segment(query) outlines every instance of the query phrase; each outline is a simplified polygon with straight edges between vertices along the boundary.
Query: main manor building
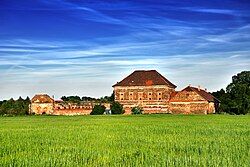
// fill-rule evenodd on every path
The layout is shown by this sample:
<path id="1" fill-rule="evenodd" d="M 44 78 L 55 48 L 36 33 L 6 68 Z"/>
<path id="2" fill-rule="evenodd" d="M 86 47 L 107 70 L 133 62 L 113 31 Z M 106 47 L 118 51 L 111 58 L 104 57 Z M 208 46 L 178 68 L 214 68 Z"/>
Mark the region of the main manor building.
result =
<path id="1" fill-rule="evenodd" d="M 113 86 L 115 94 L 115 100 L 122 104 L 125 110 L 125 114 L 130 114 L 133 107 L 138 106 L 143 108 L 144 113 L 166 113 L 201 114 L 215 113 L 217 107 L 219 103 L 219 101 L 207 91 L 202 89 L 189 86 L 184 89 L 180 91 L 175 91 L 176 86 L 163 76 L 155 70 L 139 70 L 134 72 Z"/>

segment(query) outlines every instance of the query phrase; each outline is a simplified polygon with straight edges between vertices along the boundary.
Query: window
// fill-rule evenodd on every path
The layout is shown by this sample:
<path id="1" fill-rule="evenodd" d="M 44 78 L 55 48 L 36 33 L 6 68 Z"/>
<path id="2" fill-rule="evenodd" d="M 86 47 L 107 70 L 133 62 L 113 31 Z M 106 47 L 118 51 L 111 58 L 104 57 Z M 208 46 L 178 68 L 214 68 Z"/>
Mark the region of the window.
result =
<path id="1" fill-rule="evenodd" d="M 162 100 L 162 92 L 158 92 L 157 97 L 158 100 Z"/>
<path id="2" fill-rule="evenodd" d="M 152 100 L 152 92 L 148 92 L 148 100 Z"/>
<path id="3" fill-rule="evenodd" d="M 133 100 L 133 92 L 129 92 L 129 100 Z"/>
<path id="4" fill-rule="evenodd" d="M 138 92 L 138 98 L 139 100 L 143 100 L 143 92 Z"/>
<path id="5" fill-rule="evenodd" d="M 124 100 L 124 93 L 120 93 L 120 100 Z"/>

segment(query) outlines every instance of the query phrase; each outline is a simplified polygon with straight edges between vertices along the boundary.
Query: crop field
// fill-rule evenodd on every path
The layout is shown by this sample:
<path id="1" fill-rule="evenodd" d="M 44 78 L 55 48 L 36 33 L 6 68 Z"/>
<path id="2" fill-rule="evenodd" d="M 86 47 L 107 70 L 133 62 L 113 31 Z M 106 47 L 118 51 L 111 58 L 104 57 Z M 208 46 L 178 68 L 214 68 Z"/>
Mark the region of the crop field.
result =
<path id="1" fill-rule="evenodd" d="M 0 117 L 0 166 L 219 166 L 217 167 L 226 166 L 249 166 L 250 162 L 250 116 L 210 115 L 135 115 L 125 116 L 120 115 L 116 116 L 37 116 L 15 117 Z"/>

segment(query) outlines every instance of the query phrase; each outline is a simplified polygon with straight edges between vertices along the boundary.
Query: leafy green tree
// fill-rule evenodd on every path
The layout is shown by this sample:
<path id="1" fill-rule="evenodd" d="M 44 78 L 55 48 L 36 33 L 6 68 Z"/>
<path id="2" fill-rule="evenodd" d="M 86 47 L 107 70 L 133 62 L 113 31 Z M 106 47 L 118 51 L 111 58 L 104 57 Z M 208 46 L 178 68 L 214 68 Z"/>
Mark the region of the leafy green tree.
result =
<path id="1" fill-rule="evenodd" d="M 232 83 L 229 84 L 226 89 L 228 94 L 230 95 L 232 102 L 230 108 L 230 112 L 232 112 L 236 114 L 245 114 L 250 113 L 250 71 L 244 71 L 232 77 Z"/>
<path id="2" fill-rule="evenodd" d="M 113 102 L 111 105 L 111 113 L 114 114 L 123 114 L 125 112 L 122 105 L 118 102 Z"/>
<path id="3" fill-rule="evenodd" d="M 66 102 L 75 103 L 80 103 L 81 102 L 81 98 L 78 96 L 71 96 L 65 97 L 67 96 L 62 96 L 61 99 Z"/>
<path id="4" fill-rule="evenodd" d="M 214 96 L 218 98 L 221 102 L 220 106 L 219 107 L 219 112 L 224 112 L 232 114 L 245 114 L 250 113 L 250 71 L 244 71 L 232 77 L 232 83 L 229 84 L 226 89 L 226 93 L 223 89 L 219 91 L 213 93 Z"/>
<path id="5" fill-rule="evenodd" d="M 224 89 L 219 90 L 221 91 L 214 92 L 212 93 L 213 95 L 214 96 L 220 100 L 220 104 L 218 109 L 217 112 L 218 113 L 224 113 L 229 111 L 230 109 L 229 110 L 229 105 L 231 102 L 230 95 L 226 93 Z"/>
<path id="6" fill-rule="evenodd" d="M 105 111 L 106 107 L 103 105 L 95 105 L 91 113 L 89 114 L 92 115 L 103 115 Z"/>
<path id="7" fill-rule="evenodd" d="M 143 108 L 142 108 L 138 106 L 134 107 L 133 107 L 131 111 L 133 115 L 134 114 L 142 114 L 143 112 Z"/>

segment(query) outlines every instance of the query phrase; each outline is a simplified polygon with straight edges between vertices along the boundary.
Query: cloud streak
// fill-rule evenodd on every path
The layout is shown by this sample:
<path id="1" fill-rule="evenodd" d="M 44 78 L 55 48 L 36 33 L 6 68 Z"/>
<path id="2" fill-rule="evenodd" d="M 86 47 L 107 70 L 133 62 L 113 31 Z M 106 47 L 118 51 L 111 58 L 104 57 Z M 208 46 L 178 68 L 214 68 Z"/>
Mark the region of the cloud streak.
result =
<path id="1" fill-rule="evenodd" d="M 162 2 L 146 3 L 126 1 L 122 2 L 112 2 L 100 1 L 100 3 L 91 3 L 75 1 L 54 0 L 56 1 L 37 1 L 30 4 L 20 1 L 3 5 L 0 9 L 4 18 L 0 24 L 0 86 L 0 99 L 27 95 L 31 96 L 36 93 L 43 92 L 58 96 L 70 94 L 89 95 L 97 97 L 110 94 L 112 90 L 112 85 L 136 69 L 156 69 L 173 82 L 181 89 L 190 83 L 196 85 L 202 85 L 210 90 L 217 90 L 229 83 L 231 76 L 242 70 L 249 70 L 250 58 L 250 38 L 249 34 L 250 28 L 250 16 L 246 9 L 226 7 L 219 9 L 209 4 L 201 5 L 197 3 L 192 6 L 184 2 L 168 3 Z"/>

